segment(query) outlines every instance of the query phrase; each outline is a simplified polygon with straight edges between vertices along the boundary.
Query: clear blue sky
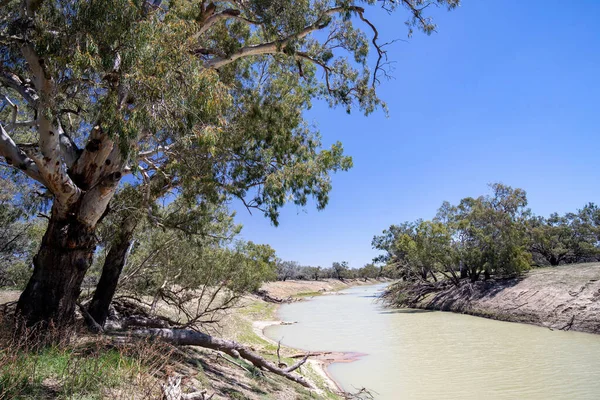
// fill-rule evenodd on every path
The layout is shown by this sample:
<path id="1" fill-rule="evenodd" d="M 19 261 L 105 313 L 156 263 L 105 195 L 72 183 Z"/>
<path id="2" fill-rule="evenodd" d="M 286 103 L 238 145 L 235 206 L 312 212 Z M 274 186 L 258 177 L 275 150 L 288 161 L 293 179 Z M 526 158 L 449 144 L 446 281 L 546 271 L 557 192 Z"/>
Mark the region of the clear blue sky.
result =
<path id="1" fill-rule="evenodd" d="M 429 37 L 418 33 L 407 42 L 397 42 L 389 51 L 390 58 L 396 62 L 393 80 L 383 83 L 378 93 L 389 104 L 389 119 L 379 112 L 367 117 L 355 113 L 349 116 L 341 109 L 331 110 L 324 104 L 315 104 L 306 117 L 318 125 L 326 145 L 341 139 L 347 153 L 355 158 L 352 171 L 335 175 L 328 208 L 319 212 L 311 205 L 303 209 L 290 204 L 283 209 L 279 227 L 275 228 L 260 214 L 251 215 L 236 203 L 243 239 L 270 244 L 282 258 L 308 265 L 330 266 L 333 261 L 348 260 L 352 267 L 360 267 L 377 255 L 370 247 L 371 238 L 393 223 L 420 218 L 431 218 L 444 199 L 455 203 L 463 197 L 485 194 L 489 182 L 500 182 L 527 190 L 530 208 L 538 215 L 575 210 L 589 201 L 600 203 L 600 1 L 518 0 L 463 0 L 462 6 L 451 13 L 434 9 L 438 32 Z M 377 24 L 384 39 L 406 38 L 405 12 L 390 16 L 370 8 L 367 12 Z"/>

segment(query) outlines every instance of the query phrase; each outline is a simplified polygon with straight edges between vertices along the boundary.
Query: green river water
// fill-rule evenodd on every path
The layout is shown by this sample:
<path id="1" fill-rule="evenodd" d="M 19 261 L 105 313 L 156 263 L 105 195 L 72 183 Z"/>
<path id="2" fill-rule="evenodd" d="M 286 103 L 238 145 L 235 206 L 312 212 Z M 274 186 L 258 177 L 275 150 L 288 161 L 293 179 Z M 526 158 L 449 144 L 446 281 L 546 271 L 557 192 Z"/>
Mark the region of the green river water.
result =
<path id="1" fill-rule="evenodd" d="M 327 371 L 348 392 L 364 386 L 373 391 L 377 399 L 600 399 L 600 335 L 558 331 L 530 325 L 502 322 L 459 314 L 413 310 L 392 310 L 381 307 L 375 300 L 384 285 L 349 288 L 339 294 L 316 297 L 309 301 L 293 303 L 281 307 L 278 315 L 281 320 L 299 322 L 291 325 L 269 327 L 265 331 L 266 335 L 288 346 L 306 350 L 322 350 L 356 352 L 367 354 L 355 362 L 332 364 Z"/>

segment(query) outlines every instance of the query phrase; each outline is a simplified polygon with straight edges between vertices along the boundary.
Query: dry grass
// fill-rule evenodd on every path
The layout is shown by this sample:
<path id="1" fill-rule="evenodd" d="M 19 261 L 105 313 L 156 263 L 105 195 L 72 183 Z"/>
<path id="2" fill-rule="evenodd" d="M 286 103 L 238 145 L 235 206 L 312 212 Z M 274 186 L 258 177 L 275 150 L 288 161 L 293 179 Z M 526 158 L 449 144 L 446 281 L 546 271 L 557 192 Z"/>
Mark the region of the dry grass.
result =
<path id="1" fill-rule="evenodd" d="M 160 383 L 164 381 L 174 358 L 174 349 L 164 344 L 150 341 L 120 342 L 108 337 L 77 337 L 62 333 L 63 340 L 53 340 L 51 345 L 43 338 L 25 334 L 14 338 L 5 327 L 0 341 L 0 399 L 137 399 L 160 398 L 161 392 Z"/>

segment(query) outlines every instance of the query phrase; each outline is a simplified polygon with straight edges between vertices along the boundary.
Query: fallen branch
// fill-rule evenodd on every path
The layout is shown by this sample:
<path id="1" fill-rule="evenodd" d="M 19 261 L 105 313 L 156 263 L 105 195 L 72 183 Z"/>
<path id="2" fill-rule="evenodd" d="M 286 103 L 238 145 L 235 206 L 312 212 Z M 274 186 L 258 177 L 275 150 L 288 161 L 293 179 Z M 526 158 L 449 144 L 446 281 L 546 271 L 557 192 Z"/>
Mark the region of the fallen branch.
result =
<path id="1" fill-rule="evenodd" d="M 114 321 L 110 320 L 105 323 L 106 330 L 113 331 L 122 331 L 126 330 L 130 328 L 171 328 L 168 322 L 161 319 L 155 319 L 139 316 L 131 316 L 120 320 Z"/>
<path id="2" fill-rule="evenodd" d="M 323 356 L 328 355 L 333 353 L 330 351 L 326 351 L 324 352 L 310 352 L 297 354 L 291 355 L 290 354 L 289 358 L 302 358 L 312 356 Z"/>
<path id="3" fill-rule="evenodd" d="M 264 301 L 277 304 L 293 302 L 290 296 L 288 299 L 283 299 L 276 297 L 270 295 L 266 290 L 260 289 L 255 292 L 256 295 L 260 297 Z"/>
<path id="4" fill-rule="evenodd" d="M 235 358 L 241 357 L 250 362 L 257 368 L 261 368 L 286 378 L 302 385 L 308 388 L 315 388 L 312 384 L 303 377 L 292 373 L 295 370 L 306 362 L 308 355 L 303 359 L 294 365 L 286 369 L 280 368 L 273 363 L 265 359 L 244 346 L 236 342 L 218 338 L 199 332 L 187 329 L 176 329 L 150 328 L 136 330 L 126 333 L 132 336 L 145 338 L 149 337 L 156 338 L 175 345 L 182 345 L 199 346 L 223 352 Z"/>

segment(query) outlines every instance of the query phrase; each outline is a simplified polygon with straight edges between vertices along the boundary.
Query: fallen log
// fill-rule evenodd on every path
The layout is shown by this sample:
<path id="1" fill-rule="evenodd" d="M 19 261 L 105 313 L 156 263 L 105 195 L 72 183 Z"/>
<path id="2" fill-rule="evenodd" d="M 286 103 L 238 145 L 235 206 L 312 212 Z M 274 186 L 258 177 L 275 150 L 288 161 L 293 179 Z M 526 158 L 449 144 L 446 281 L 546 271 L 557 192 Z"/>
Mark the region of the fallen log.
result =
<path id="1" fill-rule="evenodd" d="M 266 302 L 275 303 L 275 304 L 288 303 L 292 301 L 291 297 L 287 299 L 283 299 L 273 296 L 271 296 L 266 290 L 260 289 L 254 293 Z"/>
<path id="2" fill-rule="evenodd" d="M 131 336 L 147 338 L 150 337 L 162 340 L 175 345 L 186 345 L 203 347 L 223 352 L 235 358 L 242 358 L 252 363 L 255 367 L 264 369 L 300 384 L 308 388 L 315 388 L 312 384 L 302 376 L 292 373 L 307 361 L 309 354 L 297 363 L 290 367 L 284 369 L 280 368 L 273 363 L 265 359 L 252 351 L 245 346 L 234 341 L 227 340 L 213 337 L 207 334 L 187 329 L 179 329 L 149 328 L 123 332 L 114 332 L 117 334 L 127 334 Z"/>

